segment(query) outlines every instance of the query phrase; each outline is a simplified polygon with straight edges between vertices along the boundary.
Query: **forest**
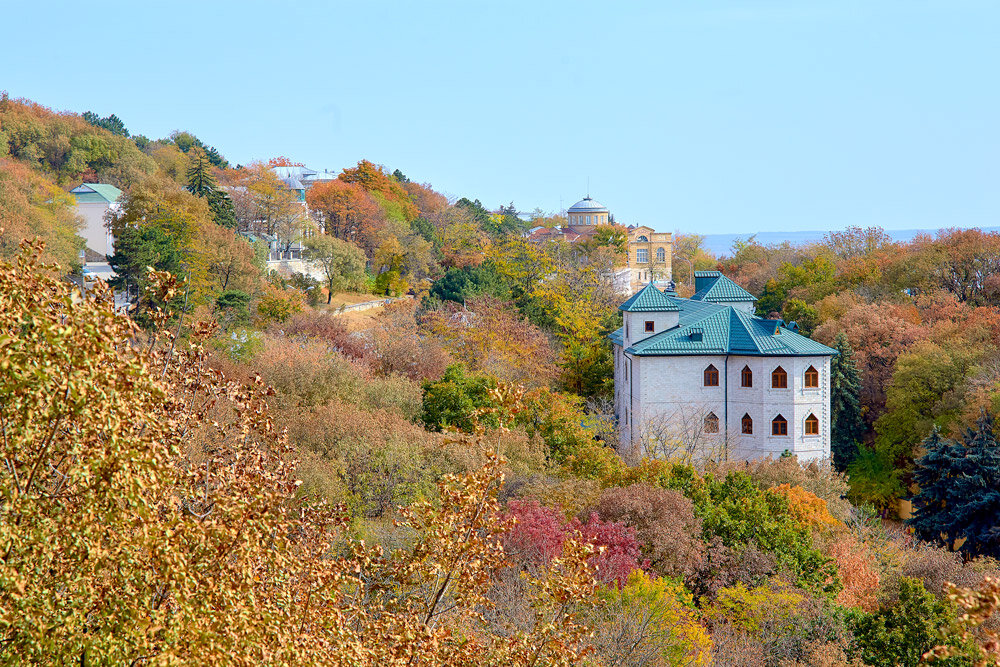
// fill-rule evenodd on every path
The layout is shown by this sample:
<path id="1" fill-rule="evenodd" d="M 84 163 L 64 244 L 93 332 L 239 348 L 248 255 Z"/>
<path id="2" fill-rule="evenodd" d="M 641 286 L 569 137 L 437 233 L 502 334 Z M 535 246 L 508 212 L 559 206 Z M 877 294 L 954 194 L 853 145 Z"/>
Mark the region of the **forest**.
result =
<path id="1" fill-rule="evenodd" d="M 587 243 L 527 242 L 525 229 L 565 223 L 559 212 L 520 217 L 513 202 L 489 208 L 473 196 L 450 198 L 392 168 L 365 159 L 306 189 L 304 206 L 272 168 L 297 166 L 289 157 L 233 166 L 219 149 L 182 130 L 157 140 L 131 133 L 119 117 L 61 112 L 4 94 L 0 96 L 0 488 L 0 664 L 467 665 L 968 665 L 1000 665 L 1000 453 L 993 417 L 1000 405 L 1000 235 L 953 228 L 900 245 L 878 228 L 846 228 L 811 246 L 761 245 L 750 234 L 720 258 L 706 252 L 697 234 L 674 235 L 674 277 L 680 295 L 691 295 L 693 270 L 718 269 L 758 297 L 758 314 L 796 321 L 802 332 L 839 350 L 832 367 L 832 459 L 804 465 L 792 455 L 754 462 L 645 457 L 615 449 L 609 333 L 620 327 L 619 301 L 607 277 L 626 248 L 626 228 L 607 224 Z M 116 239 L 113 284 L 80 284 L 81 227 L 69 190 L 82 182 L 112 183 L 125 194 L 107 222 Z M 325 279 L 268 272 L 266 238 L 302 245 Z M 344 312 L 348 303 L 389 296 L 393 302 L 370 311 Z M 113 289 L 130 297 L 127 313 L 116 307 Z"/>

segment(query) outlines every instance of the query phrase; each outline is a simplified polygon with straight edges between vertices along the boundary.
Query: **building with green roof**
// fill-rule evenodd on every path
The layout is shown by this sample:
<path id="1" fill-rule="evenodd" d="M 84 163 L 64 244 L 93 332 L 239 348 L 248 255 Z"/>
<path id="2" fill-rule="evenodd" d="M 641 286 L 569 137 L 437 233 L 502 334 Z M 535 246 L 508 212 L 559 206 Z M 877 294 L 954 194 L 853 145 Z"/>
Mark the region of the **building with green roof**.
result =
<path id="1" fill-rule="evenodd" d="M 84 183 L 70 190 L 76 201 L 76 213 L 85 221 L 81 233 L 85 241 L 87 250 L 103 258 L 112 254 L 114 241 L 112 234 L 105 224 L 108 213 L 117 209 L 122 193 L 117 187 L 108 184 L 90 183 Z"/>
<path id="2" fill-rule="evenodd" d="M 614 348 L 615 409 L 620 428 L 621 446 L 633 454 L 668 458 L 750 460 L 790 452 L 807 461 L 830 457 L 830 417 L 829 360 L 837 352 L 799 333 L 795 324 L 754 316 L 754 296 L 717 271 L 695 274 L 696 292 L 691 298 L 681 298 L 650 283 L 620 305 L 624 325 L 609 336 Z"/>

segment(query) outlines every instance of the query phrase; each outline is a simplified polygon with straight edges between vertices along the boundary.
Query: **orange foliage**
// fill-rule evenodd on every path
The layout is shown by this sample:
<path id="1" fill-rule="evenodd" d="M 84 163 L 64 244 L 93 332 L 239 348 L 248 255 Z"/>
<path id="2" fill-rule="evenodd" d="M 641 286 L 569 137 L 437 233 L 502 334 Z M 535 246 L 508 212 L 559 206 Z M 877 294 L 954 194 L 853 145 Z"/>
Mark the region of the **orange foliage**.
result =
<path id="1" fill-rule="evenodd" d="M 822 530 L 843 525 L 831 515 L 825 501 L 814 494 L 796 485 L 782 484 L 769 489 L 769 492 L 783 496 L 787 499 L 791 514 L 800 525 L 815 530 Z"/>
<path id="2" fill-rule="evenodd" d="M 414 219 L 418 216 L 417 206 L 412 202 L 408 193 L 400 183 L 389 175 L 385 173 L 382 167 L 367 160 L 361 160 L 355 168 L 344 169 L 338 178 L 342 183 L 356 184 L 369 193 L 378 193 L 386 199 L 399 205 L 407 222 Z"/>
<path id="3" fill-rule="evenodd" d="M 307 191 L 306 200 L 311 210 L 320 217 L 327 233 L 343 240 L 355 243 L 364 249 L 370 257 L 381 241 L 379 237 L 385 226 L 384 216 L 377 204 L 361 185 L 338 180 L 318 183 Z"/>
<path id="4" fill-rule="evenodd" d="M 867 612 L 875 612 L 878 607 L 878 594 L 880 583 L 879 572 L 872 566 L 876 559 L 854 535 L 845 533 L 831 544 L 828 553 L 836 563 L 840 580 L 843 586 L 836 599 L 837 603 L 843 606 L 857 608 Z"/>

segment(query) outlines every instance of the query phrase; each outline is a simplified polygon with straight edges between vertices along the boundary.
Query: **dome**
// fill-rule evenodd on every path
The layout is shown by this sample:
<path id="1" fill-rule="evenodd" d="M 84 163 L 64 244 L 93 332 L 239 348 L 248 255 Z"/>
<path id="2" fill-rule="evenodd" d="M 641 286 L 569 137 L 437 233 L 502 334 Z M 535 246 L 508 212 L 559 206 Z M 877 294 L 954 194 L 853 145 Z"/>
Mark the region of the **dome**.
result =
<path id="1" fill-rule="evenodd" d="M 608 213 L 609 209 L 588 196 L 567 209 L 567 213 Z"/>

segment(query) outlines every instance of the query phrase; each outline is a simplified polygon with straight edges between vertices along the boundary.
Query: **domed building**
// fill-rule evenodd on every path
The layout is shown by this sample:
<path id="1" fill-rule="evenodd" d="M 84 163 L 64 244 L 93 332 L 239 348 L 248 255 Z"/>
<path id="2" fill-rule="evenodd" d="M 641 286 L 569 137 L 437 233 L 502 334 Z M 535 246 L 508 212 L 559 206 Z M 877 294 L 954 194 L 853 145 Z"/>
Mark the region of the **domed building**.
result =
<path id="1" fill-rule="evenodd" d="M 610 213 L 609 209 L 592 198 L 589 195 L 582 200 L 567 209 L 568 226 L 574 226 L 608 224 Z"/>

